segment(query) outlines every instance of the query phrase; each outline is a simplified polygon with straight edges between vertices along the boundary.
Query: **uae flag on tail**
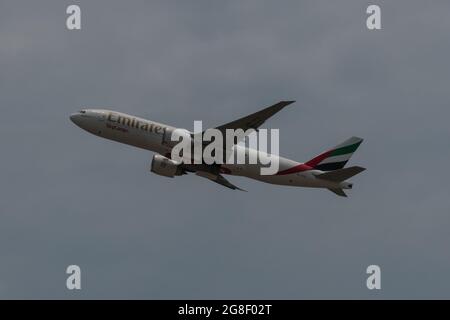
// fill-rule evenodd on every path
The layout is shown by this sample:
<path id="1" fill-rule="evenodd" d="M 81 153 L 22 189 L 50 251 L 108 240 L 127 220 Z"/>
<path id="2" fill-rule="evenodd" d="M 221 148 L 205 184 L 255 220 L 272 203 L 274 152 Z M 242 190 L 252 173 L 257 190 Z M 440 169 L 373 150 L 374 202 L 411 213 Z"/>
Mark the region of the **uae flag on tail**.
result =
<path id="1" fill-rule="evenodd" d="M 307 165 L 315 169 L 325 171 L 330 171 L 340 169 L 344 167 L 352 155 L 363 141 L 362 138 L 355 137 L 351 137 L 342 143 L 331 149 L 317 156 L 305 163 Z"/>

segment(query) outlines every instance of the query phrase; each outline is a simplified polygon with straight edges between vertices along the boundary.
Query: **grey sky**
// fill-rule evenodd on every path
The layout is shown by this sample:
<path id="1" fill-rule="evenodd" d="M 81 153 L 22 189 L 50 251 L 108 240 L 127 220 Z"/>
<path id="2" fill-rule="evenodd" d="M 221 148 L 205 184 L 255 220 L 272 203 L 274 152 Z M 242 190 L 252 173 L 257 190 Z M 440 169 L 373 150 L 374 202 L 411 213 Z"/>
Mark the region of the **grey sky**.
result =
<path id="1" fill-rule="evenodd" d="M 449 159 L 450 3 L 446 1 L 188 1 L 3 1 L 0 5 L 0 143 L 1 147 L 0 212 L 0 298 L 450 298 L 450 255 L 447 248 L 450 241 Z M 355 186 L 347 200 L 326 191 L 274 186 L 238 177 L 229 180 L 250 192 L 235 192 L 192 175 L 169 179 L 149 173 L 151 153 L 95 137 L 74 126 L 67 116 L 83 107 L 105 107 L 190 129 L 195 119 L 211 126 L 224 123 L 283 99 L 298 100 L 268 122 L 267 127 L 280 128 L 280 153 L 301 162 L 355 134 L 366 139 L 350 162 L 369 169 L 353 179 Z M 82 269 L 82 291 L 70 293 L 65 287 L 65 267 L 77 263 Z M 365 268 L 372 263 L 382 267 L 382 291 L 374 292 L 365 288 Z M 370 2 L 382 6 L 382 31 L 367 31 L 365 10 Z M 82 31 L 68 31 L 65 27 L 67 5 L 80 4 L 82 12 Z"/>

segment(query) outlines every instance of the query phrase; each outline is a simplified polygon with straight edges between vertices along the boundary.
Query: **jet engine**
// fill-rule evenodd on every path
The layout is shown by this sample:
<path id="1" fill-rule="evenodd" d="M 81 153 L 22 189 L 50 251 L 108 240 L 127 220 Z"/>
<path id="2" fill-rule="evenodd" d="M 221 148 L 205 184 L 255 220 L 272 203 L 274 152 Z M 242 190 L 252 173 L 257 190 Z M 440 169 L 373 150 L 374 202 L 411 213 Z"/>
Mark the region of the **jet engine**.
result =
<path id="1" fill-rule="evenodd" d="M 151 165 L 151 172 L 152 172 L 159 175 L 167 177 L 172 177 L 184 174 L 184 171 L 181 167 L 180 163 L 158 154 L 154 154 Z"/>

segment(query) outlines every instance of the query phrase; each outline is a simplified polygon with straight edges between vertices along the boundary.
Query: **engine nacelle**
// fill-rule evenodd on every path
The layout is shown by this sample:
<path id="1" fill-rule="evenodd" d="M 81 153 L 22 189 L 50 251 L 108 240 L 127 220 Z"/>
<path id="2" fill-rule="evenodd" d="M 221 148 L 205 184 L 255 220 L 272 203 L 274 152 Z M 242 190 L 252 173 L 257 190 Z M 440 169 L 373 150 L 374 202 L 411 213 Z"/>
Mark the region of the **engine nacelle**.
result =
<path id="1" fill-rule="evenodd" d="M 172 177 L 183 174 L 183 171 L 180 165 L 180 163 L 158 154 L 154 154 L 151 165 L 151 172 L 152 172 L 159 175 L 167 177 Z"/>

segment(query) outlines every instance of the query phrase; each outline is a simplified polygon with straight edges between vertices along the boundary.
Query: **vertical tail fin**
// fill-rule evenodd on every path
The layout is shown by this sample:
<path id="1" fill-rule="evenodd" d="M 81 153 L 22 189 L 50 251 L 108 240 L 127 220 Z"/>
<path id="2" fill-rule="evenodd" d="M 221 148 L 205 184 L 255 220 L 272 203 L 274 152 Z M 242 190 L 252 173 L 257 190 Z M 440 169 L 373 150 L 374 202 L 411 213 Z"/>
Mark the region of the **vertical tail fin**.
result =
<path id="1" fill-rule="evenodd" d="M 359 146 L 364 139 L 356 137 L 351 137 L 342 143 L 331 149 L 325 152 L 324 152 L 305 163 L 307 165 L 315 169 L 325 171 L 330 171 L 340 169 L 342 169 Z"/>

